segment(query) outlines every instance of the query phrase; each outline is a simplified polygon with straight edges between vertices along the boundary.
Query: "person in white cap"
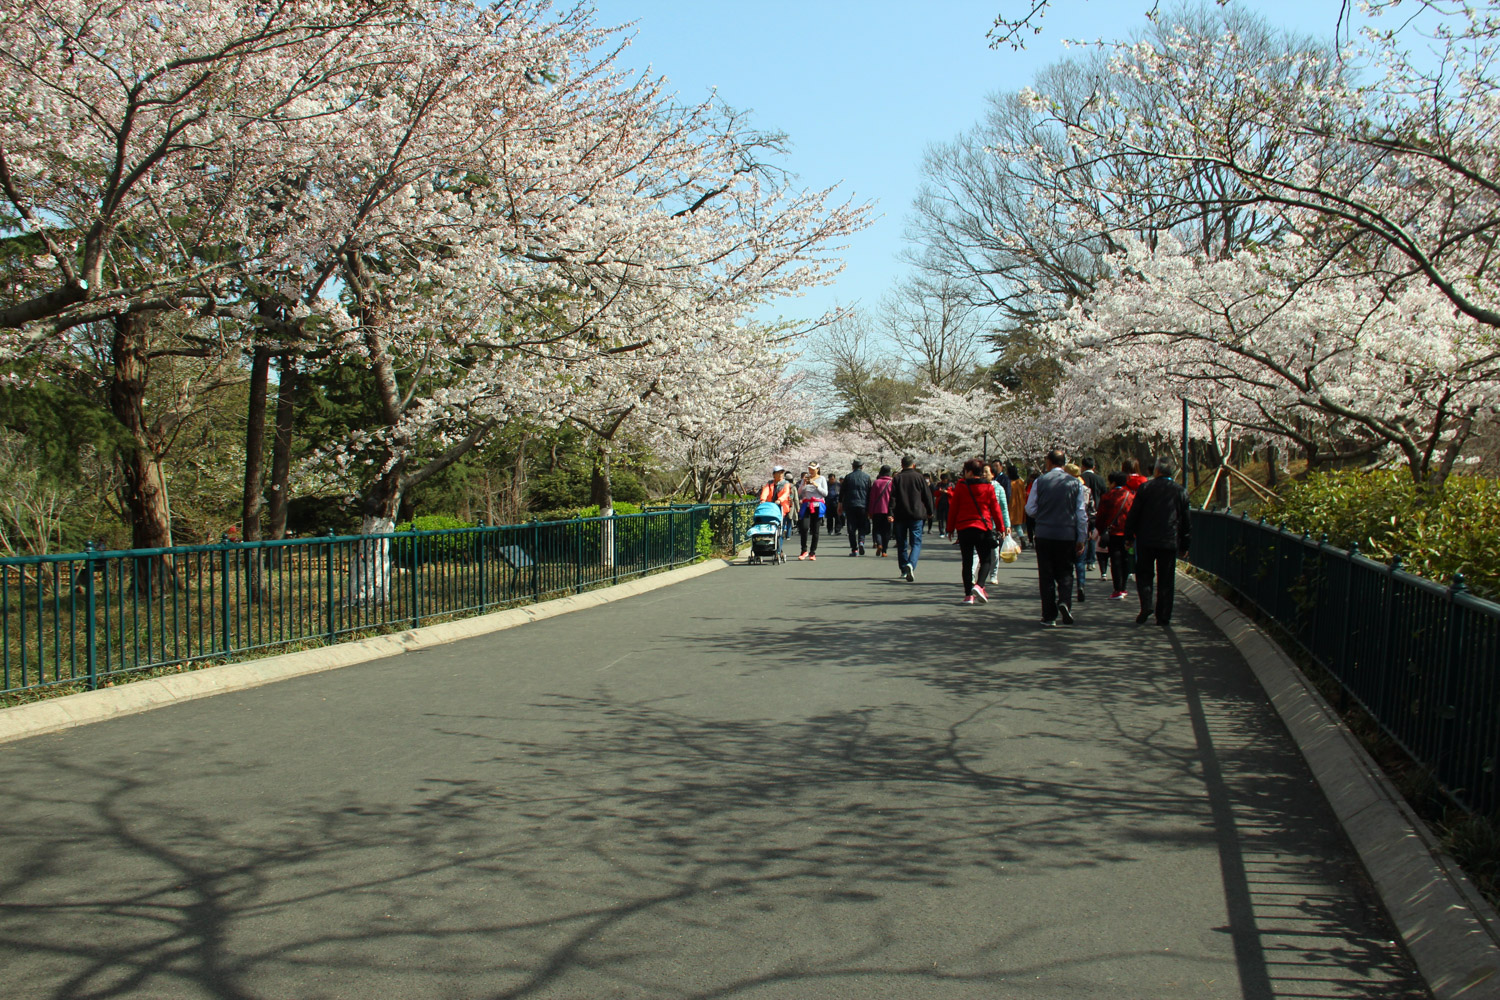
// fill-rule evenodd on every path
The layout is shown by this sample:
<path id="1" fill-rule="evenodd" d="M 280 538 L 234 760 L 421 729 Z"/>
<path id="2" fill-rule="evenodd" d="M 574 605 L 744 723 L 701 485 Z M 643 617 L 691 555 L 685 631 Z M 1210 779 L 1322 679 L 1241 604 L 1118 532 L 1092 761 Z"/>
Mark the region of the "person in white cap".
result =
<path id="1" fill-rule="evenodd" d="M 771 479 L 761 489 L 759 497 L 760 502 L 773 502 L 781 506 L 785 520 L 789 520 L 796 505 L 797 493 L 792 483 L 786 479 L 784 465 L 773 466 Z"/>
<path id="2" fill-rule="evenodd" d="M 803 479 L 800 495 L 798 528 L 801 547 L 800 560 L 816 560 L 816 552 L 822 520 L 826 512 L 828 487 L 827 479 L 821 475 L 819 463 L 811 462 Z"/>

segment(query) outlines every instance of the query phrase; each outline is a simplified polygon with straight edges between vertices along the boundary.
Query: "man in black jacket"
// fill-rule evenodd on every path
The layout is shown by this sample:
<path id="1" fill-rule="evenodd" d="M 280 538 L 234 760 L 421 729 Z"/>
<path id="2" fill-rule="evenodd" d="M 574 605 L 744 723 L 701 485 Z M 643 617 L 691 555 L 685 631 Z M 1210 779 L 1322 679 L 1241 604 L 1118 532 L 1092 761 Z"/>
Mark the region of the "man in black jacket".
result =
<path id="1" fill-rule="evenodd" d="M 917 469 L 914 457 L 908 455 L 902 457 L 902 470 L 893 477 L 890 501 L 890 513 L 894 523 L 898 552 L 898 570 L 908 582 L 914 582 L 914 572 L 920 554 L 924 522 L 935 517 L 933 496 L 925 476 Z"/>
<path id="2" fill-rule="evenodd" d="M 862 470 L 862 462 L 856 458 L 852 463 L 852 471 L 842 479 L 838 509 L 843 516 L 847 527 L 851 556 L 864 555 L 864 538 L 870 528 L 868 513 L 868 501 L 872 478 Z"/>
<path id="3" fill-rule="evenodd" d="M 1189 502 L 1185 489 L 1172 480 L 1173 468 L 1169 459 L 1157 459 L 1154 478 L 1139 488 L 1126 520 L 1125 537 L 1135 542 L 1137 551 L 1136 576 L 1141 609 L 1136 619 L 1136 624 L 1144 624 L 1153 612 L 1153 577 L 1156 578 L 1154 609 L 1156 624 L 1164 626 L 1170 623 L 1173 608 L 1176 560 L 1187 555 L 1190 544 Z"/>

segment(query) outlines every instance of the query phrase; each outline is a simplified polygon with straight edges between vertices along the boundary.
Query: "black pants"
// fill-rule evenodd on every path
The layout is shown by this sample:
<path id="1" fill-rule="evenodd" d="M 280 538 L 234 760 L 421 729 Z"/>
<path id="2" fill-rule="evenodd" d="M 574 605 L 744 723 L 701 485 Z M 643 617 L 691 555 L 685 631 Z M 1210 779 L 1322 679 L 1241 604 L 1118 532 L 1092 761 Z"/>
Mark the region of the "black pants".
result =
<path id="1" fill-rule="evenodd" d="M 1127 588 L 1127 581 L 1130 570 L 1128 561 L 1129 551 L 1123 535 L 1108 536 L 1108 543 L 1109 550 L 1108 557 L 1114 592 L 1124 592 Z"/>
<path id="2" fill-rule="evenodd" d="M 963 589 L 966 596 L 972 592 L 975 581 L 973 574 L 973 558 L 976 552 L 979 556 L 978 581 L 981 585 L 988 579 L 995 566 L 996 543 L 992 534 L 983 528 L 963 528 L 957 532 L 961 552 Z"/>
<path id="3" fill-rule="evenodd" d="M 893 535 L 893 527 L 891 515 L 885 514 L 870 514 L 872 540 L 879 550 L 884 551 L 888 549 Z"/>
<path id="4" fill-rule="evenodd" d="M 843 525 L 843 516 L 838 513 L 838 505 L 831 500 L 826 517 L 826 523 L 825 527 L 828 532 L 835 534 L 841 532 Z"/>
<path id="5" fill-rule="evenodd" d="M 1174 599 L 1177 553 L 1174 548 L 1155 548 L 1137 544 L 1136 565 L 1137 588 L 1140 599 L 1140 607 L 1143 614 L 1154 610 L 1156 621 L 1162 624 L 1170 623 Z M 1153 609 L 1153 588 L 1155 592 Z"/>
<path id="6" fill-rule="evenodd" d="M 1059 613 L 1059 607 L 1070 607 L 1076 573 L 1077 547 L 1074 541 L 1036 538 L 1034 544 L 1038 568 L 1043 620 L 1050 621 L 1055 620 Z"/>
<path id="7" fill-rule="evenodd" d="M 801 514 L 798 525 L 801 551 L 811 554 L 816 554 L 822 518 L 820 508 L 809 508 L 806 513 Z"/>
<path id="8" fill-rule="evenodd" d="M 863 545 L 864 539 L 870 528 L 870 524 L 868 514 L 864 508 L 847 507 L 844 511 L 844 517 L 847 524 L 848 538 L 851 551 L 856 551 Z"/>

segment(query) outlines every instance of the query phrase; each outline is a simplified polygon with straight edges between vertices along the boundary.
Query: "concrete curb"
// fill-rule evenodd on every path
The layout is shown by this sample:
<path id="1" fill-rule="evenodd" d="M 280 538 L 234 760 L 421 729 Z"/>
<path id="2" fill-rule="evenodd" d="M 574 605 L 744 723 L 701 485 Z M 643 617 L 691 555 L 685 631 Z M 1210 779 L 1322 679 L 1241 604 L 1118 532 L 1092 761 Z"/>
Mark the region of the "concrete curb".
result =
<path id="1" fill-rule="evenodd" d="M 335 645 L 127 683 L 118 686 L 0 709 L 0 743 L 21 739 L 226 692 L 243 690 L 286 679 L 344 667 L 496 632 L 578 610 L 595 607 L 683 582 L 732 565 L 729 560 L 711 559 L 704 562 L 604 588 L 523 607 Z"/>
<path id="2" fill-rule="evenodd" d="M 1393 923 L 1436 1000 L 1500 1000 L 1500 918 L 1455 863 L 1442 850 L 1431 833 L 1355 737 L 1282 649 L 1237 609 L 1195 579 L 1179 575 L 1179 591 L 1205 612 L 1243 655 L 1291 733 L 1370 876 Z"/>

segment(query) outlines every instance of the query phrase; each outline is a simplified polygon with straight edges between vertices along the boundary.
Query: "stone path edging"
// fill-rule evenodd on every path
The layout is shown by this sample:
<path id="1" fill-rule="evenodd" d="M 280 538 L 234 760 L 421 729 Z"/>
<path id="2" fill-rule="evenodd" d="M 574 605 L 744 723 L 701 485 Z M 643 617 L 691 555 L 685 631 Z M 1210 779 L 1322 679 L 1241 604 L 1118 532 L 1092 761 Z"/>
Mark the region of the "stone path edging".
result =
<path id="1" fill-rule="evenodd" d="M 1370 876 L 1393 923 L 1436 1000 L 1500 1000 L 1500 918 L 1454 862 L 1355 737 L 1283 650 L 1234 606 L 1194 579 L 1179 575 L 1179 591 L 1201 608 L 1243 655 L 1291 733 Z"/>
<path id="2" fill-rule="evenodd" d="M 642 594 L 724 568 L 731 563 L 717 558 L 620 584 L 527 606 L 350 642 L 253 660 L 211 667 L 0 709 L 0 743 L 34 736 L 226 692 L 243 690 L 298 676 L 344 667 L 486 634 Z"/>

